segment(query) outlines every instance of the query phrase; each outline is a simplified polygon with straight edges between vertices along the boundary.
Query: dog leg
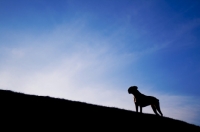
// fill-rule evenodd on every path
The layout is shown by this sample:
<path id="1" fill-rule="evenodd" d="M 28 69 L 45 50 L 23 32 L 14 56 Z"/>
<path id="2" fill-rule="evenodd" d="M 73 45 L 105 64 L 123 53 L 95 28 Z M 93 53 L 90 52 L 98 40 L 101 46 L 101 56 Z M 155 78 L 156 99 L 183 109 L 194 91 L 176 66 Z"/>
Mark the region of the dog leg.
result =
<path id="1" fill-rule="evenodd" d="M 138 112 L 138 105 L 135 103 L 136 112 Z"/>
<path id="2" fill-rule="evenodd" d="M 153 110 L 156 115 L 159 115 L 156 110 L 156 107 L 153 105 L 151 105 L 151 106 Z"/>
<path id="3" fill-rule="evenodd" d="M 156 108 L 161 115 L 162 116 L 163 116 L 162 111 L 161 113 L 159 102 L 155 105 L 156 107 Z"/>

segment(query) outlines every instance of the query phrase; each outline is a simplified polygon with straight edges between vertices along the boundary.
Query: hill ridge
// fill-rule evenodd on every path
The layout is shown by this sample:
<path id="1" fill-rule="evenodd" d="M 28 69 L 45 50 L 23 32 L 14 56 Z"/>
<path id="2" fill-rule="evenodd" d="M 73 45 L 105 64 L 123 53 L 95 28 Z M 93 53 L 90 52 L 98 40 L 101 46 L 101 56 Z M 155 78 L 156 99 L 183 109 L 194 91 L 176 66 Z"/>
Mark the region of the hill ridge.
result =
<path id="1" fill-rule="evenodd" d="M 4 120 L 5 125 L 17 125 L 23 124 L 32 128 L 42 128 L 51 130 L 52 129 L 64 129 L 65 127 L 72 128 L 75 130 L 84 130 L 95 131 L 91 128 L 97 128 L 103 130 L 116 130 L 120 129 L 127 130 L 131 130 L 132 128 L 138 130 L 144 130 L 148 128 L 148 130 L 161 131 L 160 127 L 166 130 L 171 130 L 183 128 L 184 129 L 189 129 L 193 131 L 200 131 L 200 127 L 196 125 L 187 123 L 187 122 L 174 119 L 167 117 L 161 117 L 151 114 L 144 113 L 142 114 L 132 111 L 114 107 L 104 106 L 77 101 L 68 100 L 66 99 L 47 96 L 30 95 L 24 93 L 16 92 L 9 90 L 0 90 L 0 112 L 3 113 L 0 120 Z M 19 123 L 18 119 L 23 120 Z M 22 125 L 19 129 L 23 129 Z M 7 119 L 11 122 L 6 122 Z"/>

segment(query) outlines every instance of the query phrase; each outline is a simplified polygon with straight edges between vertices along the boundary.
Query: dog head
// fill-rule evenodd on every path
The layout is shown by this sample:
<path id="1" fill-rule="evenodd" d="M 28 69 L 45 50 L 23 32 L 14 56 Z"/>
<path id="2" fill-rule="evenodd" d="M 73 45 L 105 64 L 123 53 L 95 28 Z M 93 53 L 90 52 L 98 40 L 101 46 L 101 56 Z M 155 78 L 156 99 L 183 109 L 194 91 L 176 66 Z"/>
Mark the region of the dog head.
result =
<path id="1" fill-rule="evenodd" d="M 128 92 L 129 94 L 133 94 L 138 91 L 137 89 L 139 88 L 136 86 L 131 86 L 130 88 L 129 86 Z"/>

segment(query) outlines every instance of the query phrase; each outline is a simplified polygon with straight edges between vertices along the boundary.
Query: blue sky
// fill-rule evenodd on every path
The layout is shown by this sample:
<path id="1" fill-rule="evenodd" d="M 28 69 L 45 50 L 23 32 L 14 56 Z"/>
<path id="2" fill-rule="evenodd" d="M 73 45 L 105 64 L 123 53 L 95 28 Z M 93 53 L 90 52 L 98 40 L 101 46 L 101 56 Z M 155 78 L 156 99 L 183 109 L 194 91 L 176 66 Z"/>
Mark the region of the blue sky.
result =
<path id="1" fill-rule="evenodd" d="M 6 89 L 24 93 L 49 96 L 68 99 L 131 110 L 135 111 L 132 95 L 128 95 L 127 88 L 134 85 L 138 86 L 139 91 L 147 95 L 155 96 L 160 99 L 161 107 L 164 116 L 185 121 L 189 123 L 200 125 L 200 96 L 200 60 L 200 1 L 198 0 L 136 0 L 28 0 L 0 0 L 0 89 Z M 146 107 L 142 110 L 146 113 L 153 113 L 150 107 Z"/>

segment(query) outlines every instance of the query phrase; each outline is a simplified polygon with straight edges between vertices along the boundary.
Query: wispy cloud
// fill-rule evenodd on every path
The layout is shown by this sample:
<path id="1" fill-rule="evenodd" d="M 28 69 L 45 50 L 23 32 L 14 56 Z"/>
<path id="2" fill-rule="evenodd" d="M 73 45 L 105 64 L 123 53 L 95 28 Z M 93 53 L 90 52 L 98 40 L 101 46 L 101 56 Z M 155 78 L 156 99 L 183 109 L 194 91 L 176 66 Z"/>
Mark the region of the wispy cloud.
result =
<path id="1" fill-rule="evenodd" d="M 0 60 L 2 64 L 0 68 L 1 76 L 1 88 L 11 89 L 15 90 L 19 89 L 27 92 L 34 89 L 41 91 L 37 93 L 42 93 L 42 89 L 46 89 L 48 92 L 50 88 L 55 88 L 59 91 L 57 88 L 60 86 L 60 89 L 67 87 L 71 89 L 73 87 L 70 85 L 81 85 L 86 82 L 89 84 L 98 80 L 103 79 L 104 74 L 109 74 L 109 72 L 113 70 L 122 65 L 120 61 L 123 59 L 123 56 L 117 55 L 110 49 L 108 40 L 98 38 L 98 35 L 93 35 L 89 33 L 85 32 L 83 22 L 74 25 L 74 23 L 69 26 L 62 26 L 58 27 L 50 33 L 42 34 L 40 36 L 33 34 L 31 35 L 26 33 L 22 34 L 18 34 L 18 38 L 14 34 L 15 41 L 6 44 L 12 46 L 1 45 L 2 55 Z M 14 36 L 10 36 L 11 38 Z"/>

